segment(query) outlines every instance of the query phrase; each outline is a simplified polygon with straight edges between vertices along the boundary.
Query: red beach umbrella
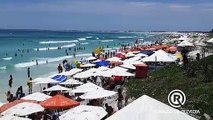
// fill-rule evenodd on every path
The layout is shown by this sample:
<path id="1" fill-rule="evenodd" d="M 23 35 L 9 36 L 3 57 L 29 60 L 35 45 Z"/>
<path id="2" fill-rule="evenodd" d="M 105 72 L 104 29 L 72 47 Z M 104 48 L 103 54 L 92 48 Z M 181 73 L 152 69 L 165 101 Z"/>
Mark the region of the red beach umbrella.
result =
<path id="1" fill-rule="evenodd" d="M 71 99 L 68 98 L 62 95 L 59 94 L 54 96 L 53 97 L 46 100 L 40 103 L 40 105 L 47 109 L 65 109 L 73 107 L 80 105 L 80 103 Z"/>
<path id="2" fill-rule="evenodd" d="M 127 57 L 121 53 L 114 55 L 119 58 L 124 59 Z"/>

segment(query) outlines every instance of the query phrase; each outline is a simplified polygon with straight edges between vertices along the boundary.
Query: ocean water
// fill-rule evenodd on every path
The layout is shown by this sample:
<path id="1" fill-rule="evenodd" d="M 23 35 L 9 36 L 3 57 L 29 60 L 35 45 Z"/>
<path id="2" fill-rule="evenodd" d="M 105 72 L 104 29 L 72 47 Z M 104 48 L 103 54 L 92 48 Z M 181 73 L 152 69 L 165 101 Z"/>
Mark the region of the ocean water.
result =
<path id="1" fill-rule="evenodd" d="M 5 92 L 10 90 L 8 83 L 9 75 L 13 75 L 13 86 L 11 90 L 14 95 L 16 90 L 21 84 L 26 90 L 26 84 L 28 80 L 27 75 L 27 67 L 30 67 L 31 73 L 32 78 L 34 78 L 52 73 L 57 71 L 57 65 L 65 59 L 70 61 L 74 59 L 72 57 L 74 53 L 75 53 L 77 57 L 76 59 L 85 58 L 83 57 L 91 56 L 92 51 L 96 48 L 101 46 L 105 48 L 108 46 L 111 47 L 116 47 L 122 44 L 127 43 L 134 43 L 136 39 L 140 39 L 141 42 L 152 41 L 158 40 L 164 38 L 161 34 L 139 32 L 135 33 L 123 32 L 74 32 L 52 31 L 46 31 L 14 30 L 0 30 L 0 102 L 6 102 Z M 85 50 L 74 52 L 74 49 L 78 47 L 84 47 Z M 38 65 L 36 65 L 36 60 L 38 61 Z M 68 55 L 64 52 L 67 51 Z M 59 46 L 62 49 L 58 49 Z"/>

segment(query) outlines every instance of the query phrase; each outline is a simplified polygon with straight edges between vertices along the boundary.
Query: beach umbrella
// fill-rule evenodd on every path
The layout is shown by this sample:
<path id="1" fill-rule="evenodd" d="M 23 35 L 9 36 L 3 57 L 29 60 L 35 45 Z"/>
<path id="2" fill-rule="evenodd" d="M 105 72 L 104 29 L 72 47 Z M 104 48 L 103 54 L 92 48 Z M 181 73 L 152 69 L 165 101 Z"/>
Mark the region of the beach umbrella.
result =
<path id="1" fill-rule="evenodd" d="M 138 57 L 147 57 L 148 55 L 143 53 L 139 53 L 135 56 Z"/>
<path id="2" fill-rule="evenodd" d="M 42 84 L 55 83 L 59 83 L 59 82 L 48 77 L 44 78 L 37 78 L 32 81 L 36 83 L 34 84 Z"/>
<path id="3" fill-rule="evenodd" d="M 63 75 L 56 75 L 53 77 L 51 78 L 59 82 L 63 82 L 67 80 L 67 76 Z"/>
<path id="4" fill-rule="evenodd" d="M 84 105 L 80 105 L 76 107 L 67 111 L 67 112 L 63 114 L 59 117 L 60 119 L 61 120 L 100 120 L 107 115 L 107 113 L 102 107 L 94 106 Z"/>
<path id="5" fill-rule="evenodd" d="M 89 63 L 87 64 L 85 64 L 80 67 L 93 67 L 97 65 Z"/>
<path id="6" fill-rule="evenodd" d="M 92 60 L 96 60 L 98 58 L 91 56 L 85 59 L 89 61 Z"/>
<path id="7" fill-rule="evenodd" d="M 140 64 L 144 64 L 144 63 L 140 61 L 136 61 L 132 63 L 133 65 Z"/>
<path id="8" fill-rule="evenodd" d="M 69 79 L 64 82 L 60 83 L 62 85 L 79 85 L 83 84 L 83 83 L 77 80 L 73 79 Z"/>
<path id="9" fill-rule="evenodd" d="M 139 53 L 141 53 L 145 54 L 149 56 L 153 54 L 154 52 L 150 50 L 143 50 Z"/>
<path id="10" fill-rule="evenodd" d="M 34 100 L 40 102 L 50 98 L 52 97 L 43 93 L 37 92 L 34 93 L 30 94 L 20 99 L 27 100 Z"/>
<path id="11" fill-rule="evenodd" d="M 126 57 L 124 54 L 120 53 L 118 54 L 115 55 L 115 56 L 122 59 L 125 59 Z"/>
<path id="12" fill-rule="evenodd" d="M 46 109 L 65 109 L 73 107 L 80 105 L 80 103 L 71 99 L 68 98 L 62 95 L 59 94 L 54 96 L 53 97 L 46 100 L 40 103 L 40 105 L 44 107 Z"/>
<path id="13" fill-rule="evenodd" d="M 2 120 L 30 120 L 32 119 L 20 117 L 16 116 L 6 115 L 1 117 L 0 118 Z"/>
<path id="14" fill-rule="evenodd" d="M 175 60 L 174 57 L 171 56 L 171 55 L 160 49 L 161 50 L 156 51 L 155 53 L 148 57 L 143 58 L 142 61 L 145 62 L 175 62 L 176 58 Z"/>
<path id="15" fill-rule="evenodd" d="M 96 62 L 94 63 L 98 66 L 106 66 L 110 65 L 110 62 L 108 61 L 98 61 L 100 62 Z"/>
<path id="16" fill-rule="evenodd" d="M 134 52 L 128 52 L 126 55 L 126 57 L 134 57 L 136 55 L 132 53 Z"/>
<path id="17" fill-rule="evenodd" d="M 185 47 L 193 47 L 194 45 L 192 43 L 185 40 L 186 41 L 183 41 L 176 46 Z"/>
<path id="18" fill-rule="evenodd" d="M 85 72 L 87 71 L 83 72 L 77 74 L 73 76 L 73 78 L 82 79 L 88 78 L 93 76 L 94 74 L 90 72 Z"/>
<path id="19" fill-rule="evenodd" d="M 30 114 L 39 112 L 44 111 L 44 108 L 40 105 L 36 103 L 35 103 L 24 102 L 20 103 L 8 109 L 1 113 L 3 115 L 10 115 L 23 116 L 30 115 Z"/>
<path id="20" fill-rule="evenodd" d="M 105 71 L 110 69 L 110 68 L 102 66 L 100 67 L 99 68 L 98 66 L 97 71 Z"/>
<path id="21" fill-rule="evenodd" d="M 1 113 L 10 108 L 18 104 L 23 102 L 27 102 L 36 103 L 36 101 L 32 100 L 27 100 L 19 99 L 21 100 L 16 100 L 12 102 L 8 103 L 5 104 L 0 107 L 0 113 Z"/>
<path id="22" fill-rule="evenodd" d="M 97 99 L 111 96 L 115 95 L 117 92 L 106 90 L 102 89 L 98 89 L 94 91 L 90 91 L 80 96 L 81 99 Z"/>
<path id="23" fill-rule="evenodd" d="M 115 57 L 111 57 L 113 58 L 109 58 L 105 61 L 116 62 L 122 62 L 120 59 L 122 58 Z"/>
<path id="24" fill-rule="evenodd" d="M 134 65 L 130 64 L 123 64 L 119 66 L 129 69 L 135 70 L 136 68 Z"/>
<path id="25" fill-rule="evenodd" d="M 60 75 L 71 76 L 77 73 L 82 71 L 84 69 L 74 68 L 69 71 L 64 72 L 57 74 Z"/>
<path id="26" fill-rule="evenodd" d="M 80 86 L 76 87 L 77 88 L 71 91 L 73 93 L 85 93 L 91 91 L 95 91 L 99 89 L 103 89 L 103 88 L 96 85 L 90 82 L 87 82 L 87 83 Z"/>
<path id="27" fill-rule="evenodd" d="M 45 91 L 70 91 L 71 89 L 64 87 L 63 87 L 59 85 L 54 85 L 56 86 L 53 86 L 44 90 Z"/>

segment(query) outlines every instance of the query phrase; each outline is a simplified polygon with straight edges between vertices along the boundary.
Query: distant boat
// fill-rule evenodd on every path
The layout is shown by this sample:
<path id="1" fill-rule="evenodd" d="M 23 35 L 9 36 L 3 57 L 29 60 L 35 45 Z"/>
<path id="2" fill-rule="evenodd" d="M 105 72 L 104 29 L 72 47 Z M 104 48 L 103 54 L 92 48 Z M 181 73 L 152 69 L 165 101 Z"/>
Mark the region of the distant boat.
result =
<path id="1" fill-rule="evenodd" d="M 6 57 L 1 59 L 5 60 L 9 60 L 8 61 L 12 59 L 12 57 Z"/>

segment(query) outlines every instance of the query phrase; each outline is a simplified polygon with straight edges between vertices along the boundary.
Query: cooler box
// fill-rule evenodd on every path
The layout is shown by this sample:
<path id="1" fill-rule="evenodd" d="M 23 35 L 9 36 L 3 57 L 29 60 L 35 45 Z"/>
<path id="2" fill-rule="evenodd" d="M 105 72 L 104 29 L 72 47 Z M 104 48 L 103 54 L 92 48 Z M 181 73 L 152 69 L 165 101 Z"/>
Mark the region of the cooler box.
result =
<path id="1" fill-rule="evenodd" d="M 148 73 L 148 65 L 144 64 L 136 64 L 136 66 L 135 64 L 136 68 L 135 77 L 137 78 L 146 78 Z"/>

